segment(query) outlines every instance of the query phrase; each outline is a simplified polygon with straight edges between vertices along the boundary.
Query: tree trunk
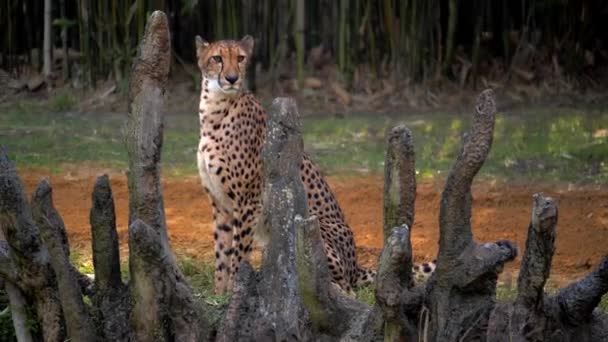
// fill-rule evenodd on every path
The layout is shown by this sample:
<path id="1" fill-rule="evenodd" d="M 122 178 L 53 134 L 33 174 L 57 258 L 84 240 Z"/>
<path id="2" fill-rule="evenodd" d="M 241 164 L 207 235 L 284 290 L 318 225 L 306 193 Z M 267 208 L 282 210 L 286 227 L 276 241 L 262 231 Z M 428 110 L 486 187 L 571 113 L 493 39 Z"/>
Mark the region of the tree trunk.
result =
<path id="1" fill-rule="evenodd" d="M 456 0 L 449 0 L 449 12 L 447 32 L 446 36 L 445 51 L 445 58 L 443 61 L 443 70 L 445 74 L 448 70 L 452 59 L 455 42 L 454 42 L 457 23 L 458 15 L 458 5 Z"/>
<path id="2" fill-rule="evenodd" d="M 45 78 L 49 77 L 52 71 L 52 58 L 51 54 L 52 42 L 52 13 L 51 0 L 44 0 L 44 18 L 43 53 L 43 70 L 42 72 Z"/>
<path id="3" fill-rule="evenodd" d="M 410 130 L 406 127 L 401 125 L 394 128 L 390 131 L 388 138 L 388 147 L 385 159 L 384 188 L 384 241 L 386 241 L 394 228 L 404 224 L 409 228 L 413 225 L 414 219 L 416 192 L 416 183 L 415 154 Z"/>
<path id="4" fill-rule="evenodd" d="M 62 61 L 62 67 L 63 81 L 66 82 L 68 81 L 70 74 L 69 68 L 68 47 L 67 25 L 64 23 L 61 29 L 61 36 L 63 53 L 64 57 Z M 65 20 L 66 19 L 66 9 L 65 0 L 60 0 L 60 8 L 61 18 Z"/>
<path id="5" fill-rule="evenodd" d="M 296 20 L 294 36 L 295 36 L 296 48 L 297 70 L 297 78 L 299 87 L 303 87 L 304 73 L 304 66 L 305 44 L 305 0 L 297 0 L 295 8 L 296 10 L 295 20 Z"/>

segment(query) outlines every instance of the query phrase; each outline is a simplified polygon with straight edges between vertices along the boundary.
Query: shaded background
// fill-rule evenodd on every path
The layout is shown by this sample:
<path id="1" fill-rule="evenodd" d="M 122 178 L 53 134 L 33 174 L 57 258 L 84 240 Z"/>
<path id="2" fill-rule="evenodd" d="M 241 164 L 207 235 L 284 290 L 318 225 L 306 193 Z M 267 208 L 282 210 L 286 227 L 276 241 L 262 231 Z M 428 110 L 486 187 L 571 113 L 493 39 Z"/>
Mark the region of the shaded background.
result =
<path id="1" fill-rule="evenodd" d="M 248 33 L 256 38 L 257 70 L 269 74 L 263 81 L 275 86 L 282 79 L 297 79 L 301 87 L 307 75 L 338 80 L 347 90 L 364 90 L 364 79 L 389 79 L 395 83 L 432 82 L 438 87 L 452 81 L 461 86 L 477 86 L 482 77 L 486 87 L 490 82 L 508 83 L 513 78 L 527 82 L 566 82 L 574 88 L 596 87 L 604 83 L 608 58 L 608 2 L 600 0 L 571 1 L 565 0 L 476 0 L 468 1 L 446 0 L 322 0 L 316 1 L 294 0 L 216 0 L 107 0 L 46 0 L 51 2 L 52 34 L 55 78 L 79 77 L 84 85 L 95 85 L 101 80 L 125 78 L 138 41 L 142 35 L 147 15 L 158 8 L 168 13 L 172 30 L 174 55 L 178 63 L 193 63 L 193 38 L 196 33 L 210 40 L 240 37 Z M 0 68 L 14 75 L 41 70 L 44 29 L 44 0 L 3 0 L 0 9 L 2 32 L 0 36 Z M 64 49 L 72 51 L 69 63 L 63 63 Z"/>

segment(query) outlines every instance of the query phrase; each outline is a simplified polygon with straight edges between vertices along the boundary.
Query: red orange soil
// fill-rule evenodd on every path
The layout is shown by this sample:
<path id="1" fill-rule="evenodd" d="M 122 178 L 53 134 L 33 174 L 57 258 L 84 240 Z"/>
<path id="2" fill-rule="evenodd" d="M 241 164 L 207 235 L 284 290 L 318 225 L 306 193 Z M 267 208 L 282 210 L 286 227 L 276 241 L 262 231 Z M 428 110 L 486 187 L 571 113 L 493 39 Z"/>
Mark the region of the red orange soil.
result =
<path id="1" fill-rule="evenodd" d="M 559 200 L 559 218 L 555 257 L 553 262 L 552 279 L 558 283 L 573 279 L 586 273 L 599 262 L 600 258 L 608 254 L 608 191 L 600 189 L 562 189 L 558 187 L 522 185 L 496 185 L 487 182 L 474 186 L 474 202 L 472 222 L 476 241 L 493 241 L 503 239 L 515 241 L 520 249 L 520 257 L 507 268 L 505 280 L 512 280 L 519 264 L 525 243 L 526 233 L 531 211 L 531 197 L 534 192 L 543 191 Z M 192 256 L 211 262 L 213 255 L 211 209 L 197 178 L 192 177 L 165 181 L 163 185 L 167 219 L 172 248 L 178 253 Z M 366 266 L 374 266 L 382 246 L 382 198 L 383 186 L 381 177 L 374 176 L 330 177 L 329 182 L 335 192 L 355 235 L 360 263 Z M 80 171 L 49 177 L 53 188 L 55 205 L 62 215 L 67 227 L 70 241 L 73 247 L 90 249 L 90 239 L 89 216 L 91 191 L 95 180 L 95 174 L 84 174 Z M 442 183 L 425 183 L 418 186 L 415 220 L 412 241 L 416 262 L 436 258 L 438 236 L 437 217 Z M 122 254 L 127 252 L 128 195 L 126 176 L 114 172 L 111 176 Z M 41 172 L 20 172 L 29 194 L 42 176 Z"/>

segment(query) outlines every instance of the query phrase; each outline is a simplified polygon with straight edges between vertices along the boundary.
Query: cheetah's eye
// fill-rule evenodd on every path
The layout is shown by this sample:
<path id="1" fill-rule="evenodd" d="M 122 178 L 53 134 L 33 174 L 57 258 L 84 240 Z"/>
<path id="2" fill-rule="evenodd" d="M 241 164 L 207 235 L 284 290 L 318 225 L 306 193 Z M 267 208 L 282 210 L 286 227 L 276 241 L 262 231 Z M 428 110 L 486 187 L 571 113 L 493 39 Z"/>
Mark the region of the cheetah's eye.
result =
<path id="1" fill-rule="evenodd" d="M 238 62 L 240 63 L 244 61 L 245 57 L 246 56 L 240 55 L 237 57 Z"/>
<path id="2" fill-rule="evenodd" d="M 212 59 L 217 63 L 222 63 L 222 57 L 218 55 L 214 56 L 212 56 Z"/>

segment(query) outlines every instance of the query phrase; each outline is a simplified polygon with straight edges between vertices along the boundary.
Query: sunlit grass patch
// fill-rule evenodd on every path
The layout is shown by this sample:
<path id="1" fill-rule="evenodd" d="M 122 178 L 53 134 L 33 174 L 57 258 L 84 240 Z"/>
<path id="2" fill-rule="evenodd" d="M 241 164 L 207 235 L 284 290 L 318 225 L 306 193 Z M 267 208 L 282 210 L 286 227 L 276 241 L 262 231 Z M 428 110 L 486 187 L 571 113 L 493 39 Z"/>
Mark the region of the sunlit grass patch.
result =
<path id="1" fill-rule="evenodd" d="M 355 295 L 358 300 L 372 306 L 375 304 L 375 290 L 373 285 L 369 285 L 367 286 L 361 287 L 355 290 Z"/>
<path id="2" fill-rule="evenodd" d="M 608 313 L 608 292 L 606 295 L 605 293 L 601 300 L 599 305 L 598 306 L 602 311 Z"/>
<path id="3" fill-rule="evenodd" d="M 481 177 L 524 180 L 539 180 L 600 183 L 608 180 L 608 109 L 530 108 L 510 113 L 498 113 L 495 128 L 494 141 L 489 157 L 480 172 Z M 463 141 L 462 136 L 470 127 L 471 113 L 438 112 L 421 114 L 352 114 L 346 117 L 326 116 L 303 117 L 303 134 L 306 150 L 326 174 L 382 173 L 386 149 L 386 133 L 397 124 L 405 124 L 412 132 L 416 156 L 417 176 L 422 179 L 445 178 L 455 160 Z M 59 171 L 62 165 L 84 163 L 105 167 L 126 168 L 127 156 L 124 146 L 123 129 L 127 115 L 118 113 L 68 113 L 49 110 L 40 105 L 24 102 L 0 108 L 0 144 L 5 146 L 18 167 L 40 167 Z M 196 151 L 199 131 L 197 114 L 170 114 L 165 117 L 165 134 L 161 161 L 164 176 L 177 177 L 196 175 Z"/>
<path id="4" fill-rule="evenodd" d="M 94 267 L 93 263 L 92 258 L 87 252 L 77 249 L 72 248 L 70 252 L 70 261 L 73 266 L 82 273 L 85 274 L 94 275 Z"/>
<path id="5" fill-rule="evenodd" d="M 562 108 L 557 109 L 543 108 L 535 108 L 511 113 L 498 113 L 495 128 L 494 140 L 491 152 L 480 173 L 482 177 L 535 180 L 602 182 L 608 179 L 608 111 L 595 109 L 586 110 Z M 463 143 L 463 134 L 469 130 L 471 116 L 467 113 L 429 113 L 422 115 L 353 115 L 346 118 L 326 117 L 304 118 L 304 136 L 306 148 L 325 171 L 330 173 L 369 172 L 381 172 L 384 166 L 385 142 L 386 132 L 399 123 L 405 124 L 412 132 L 416 156 L 416 170 L 419 178 L 442 178 L 446 176 L 454 162 Z"/>
<path id="6" fill-rule="evenodd" d="M 196 295 L 202 298 L 207 304 L 214 305 L 226 305 L 230 299 L 230 295 L 216 295 L 214 292 L 214 268 L 212 264 L 202 262 L 190 257 L 180 256 L 178 259 L 178 263 L 181 270 L 188 280 Z"/>

